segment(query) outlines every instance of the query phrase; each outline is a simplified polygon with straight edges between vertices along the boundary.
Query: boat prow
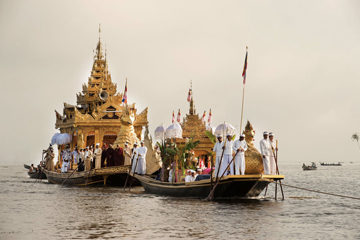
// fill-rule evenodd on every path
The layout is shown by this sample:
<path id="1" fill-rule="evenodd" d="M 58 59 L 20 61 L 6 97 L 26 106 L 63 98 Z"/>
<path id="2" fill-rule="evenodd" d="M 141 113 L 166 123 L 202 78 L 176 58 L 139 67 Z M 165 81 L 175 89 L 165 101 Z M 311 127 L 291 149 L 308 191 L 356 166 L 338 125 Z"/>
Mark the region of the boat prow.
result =
<path id="1" fill-rule="evenodd" d="M 52 171 L 44 170 L 48 180 L 51 183 L 65 185 L 79 186 L 100 185 L 113 185 L 120 186 L 124 185 L 127 176 L 131 165 L 124 165 L 122 166 L 115 166 L 104 168 L 97 169 L 93 169 L 89 171 L 85 171 L 79 172 L 71 170 L 66 173 L 61 173 Z"/>
<path id="2" fill-rule="evenodd" d="M 254 175 L 236 175 L 226 176 L 221 179 L 214 193 L 214 199 L 230 199 L 251 198 L 258 197 L 260 194 L 268 184 L 274 181 L 284 179 L 284 175 L 268 175 L 256 174 Z M 183 182 L 172 183 L 170 182 L 163 182 L 154 179 L 148 176 L 140 175 L 135 174 L 135 178 L 139 180 L 146 192 L 154 194 L 178 197 L 205 198 L 209 195 L 212 187 L 210 179 L 201 180 L 187 183 Z"/>

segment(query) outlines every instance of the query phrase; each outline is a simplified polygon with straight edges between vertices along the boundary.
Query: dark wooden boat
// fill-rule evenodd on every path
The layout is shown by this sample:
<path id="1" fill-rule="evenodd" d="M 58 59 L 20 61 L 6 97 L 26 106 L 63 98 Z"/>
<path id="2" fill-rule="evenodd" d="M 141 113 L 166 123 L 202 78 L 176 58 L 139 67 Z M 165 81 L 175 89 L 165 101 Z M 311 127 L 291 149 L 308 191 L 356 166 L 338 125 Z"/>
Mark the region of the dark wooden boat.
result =
<path id="1" fill-rule="evenodd" d="M 114 166 L 105 168 L 97 169 L 93 169 L 89 171 L 85 171 L 79 172 L 72 170 L 66 173 L 63 173 L 45 170 L 44 171 L 47 177 L 49 183 L 66 185 L 75 186 L 105 185 L 118 186 L 123 186 L 126 180 L 130 168 L 130 164 L 125 166 Z M 133 185 L 137 185 L 134 182 Z M 136 182 L 138 180 L 134 179 Z"/>
<path id="2" fill-rule="evenodd" d="M 30 169 L 32 167 L 30 165 L 24 164 L 24 168 L 26 169 Z"/>
<path id="3" fill-rule="evenodd" d="M 35 179 L 45 179 L 47 178 L 44 172 L 40 170 L 39 171 L 33 172 L 28 172 L 29 177 Z"/>
<path id="4" fill-rule="evenodd" d="M 311 170 L 316 170 L 317 168 L 316 164 L 313 162 L 312 161 L 312 165 L 308 165 L 308 166 L 303 163 L 303 166 L 302 167 L 304 171 Z"/>
<path id="5" fill-rule="evenodd" d="M 221 179 L 214 193 L 214 199 L 230 199 L 251 198 L 258 197 L 259 195 L 268 184 L 276 180 L 284 179 L 284 175 L 263 175 L 259 174 L 257 175 L 236 175 L 226 176 Z M 139 180 L 146 192 L 154 194 L 177 197 L 205 198 L 208 196 L 211 189 L 211 180 L 208 179 L 186 183 L 184 182 L 173 183 L 169 182 L 162 182 L 148 176 L 144 176 L 135 174 L 135 178 Z"/>
<path id="6" fill-rule="evenodd" d="M 336 163 L 327 163 L 321 162 L 320 165 L 323 166 L 342 166 L 342 164 L 340 162 Z"/>

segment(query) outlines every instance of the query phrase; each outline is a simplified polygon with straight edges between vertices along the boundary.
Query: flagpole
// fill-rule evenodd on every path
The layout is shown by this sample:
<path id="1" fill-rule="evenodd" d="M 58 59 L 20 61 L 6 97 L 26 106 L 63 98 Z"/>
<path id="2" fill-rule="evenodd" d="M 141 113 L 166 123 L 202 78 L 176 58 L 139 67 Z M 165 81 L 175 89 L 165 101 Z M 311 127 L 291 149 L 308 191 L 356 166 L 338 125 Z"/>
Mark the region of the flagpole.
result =
<path id="1" fill-rule="evenodd" d="M 242 100 L 241 114 L 240 127 L 240 134 L 242 134 L 242 130 L 243 116 L 244 103 L 245 89 L 245 84 L 243 84 Z"/>
<path id="2" fill-rule="evenodd" d="M 246 45 L 246 53 L 244 67 L 242 75 L 243 77 L 243 84 L 242 101 L 241 113 L 240 128 L 240 136 L 242 133 L 242 128 L 243 118 L 244 102 L 245 90 L 246 78 L 247 62 L 248 52 L 248 48 Z"/>

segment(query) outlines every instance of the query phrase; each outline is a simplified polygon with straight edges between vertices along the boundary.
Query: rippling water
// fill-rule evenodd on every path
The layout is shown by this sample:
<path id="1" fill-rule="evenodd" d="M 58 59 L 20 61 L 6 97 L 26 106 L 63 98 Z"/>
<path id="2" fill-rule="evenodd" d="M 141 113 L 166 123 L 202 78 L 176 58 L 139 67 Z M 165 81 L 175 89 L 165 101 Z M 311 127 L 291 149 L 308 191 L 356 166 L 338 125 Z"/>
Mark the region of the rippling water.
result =
<path id="1" fill-rule="evenodd" d="M 231 202 L 207 202 L 195 199 L 181 199 L 144 194 L 142 187 L 133 188 L 131 193 L 124 193 L 121 188 L 78 188 L 48 184 L 46 180 L 41 181 L 29 179 L 24 168 L 20 166 L 0 166 L 0 239 L 120 239 L 167 239 L 174 238 L 198 239 L 202 238 L 225 239 L 360 239 L 360 201 L 312 193 L 284 187 L 286 201 L 275 201 L 271 198 Z M 341 167 L 319 167 L 317 171 L 302 171 L 301 164 L 283 165 L 281 170 L 286 176 L 285 183 L 293 185 L 341 194 L 360 197 L 360 163 L 346 163 Z M 274 188 L 271 184 L 267 196 L 274 197 Z"/>

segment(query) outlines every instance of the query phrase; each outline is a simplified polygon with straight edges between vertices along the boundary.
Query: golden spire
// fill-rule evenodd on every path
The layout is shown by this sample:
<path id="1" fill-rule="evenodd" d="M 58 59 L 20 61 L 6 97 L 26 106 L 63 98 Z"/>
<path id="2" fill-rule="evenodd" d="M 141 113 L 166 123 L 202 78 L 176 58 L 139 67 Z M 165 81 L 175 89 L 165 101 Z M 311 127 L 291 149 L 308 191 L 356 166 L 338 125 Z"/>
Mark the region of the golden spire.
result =
<path id="1" fill-rule="evenodd" d="M 192 85 L 192 81 L 191 79 L 190 86 L 190 90 L 191 94 L 190 105 L 189 113 L 190 115 L 194 115 L 195 114 L 195 110 L 193 98 Z"/>
<path id="2" fill-rule="evenodd" d="M 103 52 L 101 40 L 101 26 L 99 23 L 99 39 L 96 49 L 96 54 L 95 56 L 97 60 L 102 60 L 103 58 Z"/>

